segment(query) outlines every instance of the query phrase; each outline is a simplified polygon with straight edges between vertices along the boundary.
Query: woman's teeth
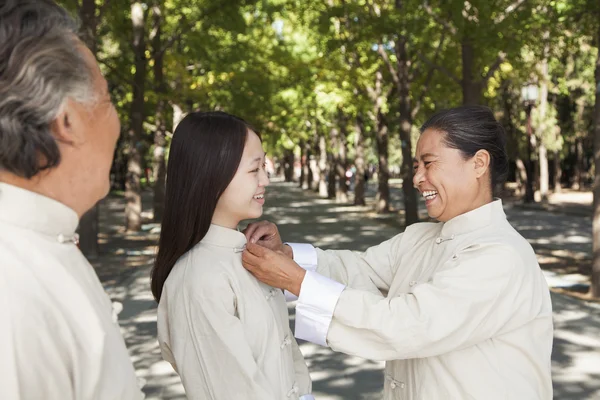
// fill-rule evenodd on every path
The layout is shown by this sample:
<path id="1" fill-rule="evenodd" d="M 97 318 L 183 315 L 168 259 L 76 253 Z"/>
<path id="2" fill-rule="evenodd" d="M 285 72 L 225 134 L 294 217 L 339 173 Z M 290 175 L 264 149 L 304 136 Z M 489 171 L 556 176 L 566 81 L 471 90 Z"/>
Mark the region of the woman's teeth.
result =
<path id="1" fill-rule="evenodd" d="M 437 193 L 437 191 L 424 191 L 422 194 L 423 197 L 427 200 L 431 200 L 436 197 Z"/>

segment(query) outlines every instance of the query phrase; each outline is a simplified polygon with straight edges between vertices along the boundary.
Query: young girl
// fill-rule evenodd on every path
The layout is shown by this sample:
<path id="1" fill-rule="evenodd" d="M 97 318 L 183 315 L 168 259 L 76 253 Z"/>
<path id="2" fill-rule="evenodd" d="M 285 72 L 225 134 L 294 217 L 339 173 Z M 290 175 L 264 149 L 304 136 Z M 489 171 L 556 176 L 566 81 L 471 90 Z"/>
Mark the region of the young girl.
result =
<path id="1" fill-rule="evenodd" d="M 163 358 L 171 363 L 181 377 L 189 400 L 262 400 L 313 399 L 307 367 L 289 326 L 287 308 L 282 291 L 262 284 L 242 267 L 241 257 L 246 241 L 245 236 L 236 229 L 241 220 L 260 217 L 265 199 L 265 188 L 270 183 L 264 168 L 265 156 L 259 136 L 245 121 L 222 112 L 196 112 L 186 116 L 175 130 L 169 156 L 165 208 L 157 258 L 152 274 L 152 291 L 158 303 L 158 336 Z"/>

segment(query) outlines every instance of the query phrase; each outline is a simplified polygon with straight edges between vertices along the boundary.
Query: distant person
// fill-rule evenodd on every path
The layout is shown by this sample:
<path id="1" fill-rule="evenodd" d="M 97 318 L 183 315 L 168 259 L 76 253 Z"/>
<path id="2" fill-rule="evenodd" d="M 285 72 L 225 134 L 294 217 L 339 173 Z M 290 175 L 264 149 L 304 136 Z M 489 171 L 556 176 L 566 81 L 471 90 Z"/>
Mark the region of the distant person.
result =
<path id="1" fill-rule="evenodd" d="M 506 178 L 508 167 L 504 131 L 489 108 L 469 106 L 443 111 L 430 118 L 423 126 L 416 150 L 413 184 L 423 196 L 429 216 L 440 222 L 412 224 L 402 233 L 362 253 L 347 251 L 326 251 L 298 245 L 283 246 L 275 224 L 260 222 L 249 226 L 246 232 L 250 243 L 243 255 L 244 266 L 263 282 L 299 295 L 296 311 L 296 337 L 329 347 L 337 351 L 370 359 L 387 361 L 385 370 L 384 399 L 531 399 L 552 400 L 551 359 L 553 335 L 552 308 L 549 290 L 531 245 L 508 223 L 500 199 L 494 199 L 492 189 Z M 290 258 L 312 265 L 305 271 Z M 253 242 L 281 252 L 276 253 Z"/>
<path id="2" fill-rule="evenodd" d="M 158 337 L 163 356 L 180 375 L 189 400 L 306 400 L 313 399 L 307 366 L 290 329 L 287 306 L 282 291 L 261 283 L 243 268 L 241 256 L 247 240 L 237 228 L 240 221 L 262 216 L 268 179 L 265 168 L 265 156 L 259 134 L 243 120 L 222 112 L 195 112 L 186 116 L 175 130 L 169 156 L 165 207 L 156 261 L 152 274 L 151 287 L 158 305 Z"/>
<path id="3" fill-rule="evenodd" d="M 116 111 L 111 102 L 105 81 L 92 54 L 76 36 L 77 26 L 65 11 L 50 0 L 0 0 L 0 321 L 0 400 L 135 400 L 143 398 L 111 304 L 93 268 L 78 249 L 76 229 L 80 217 L 109 192 L 109 174 L 120 127 Z"/>

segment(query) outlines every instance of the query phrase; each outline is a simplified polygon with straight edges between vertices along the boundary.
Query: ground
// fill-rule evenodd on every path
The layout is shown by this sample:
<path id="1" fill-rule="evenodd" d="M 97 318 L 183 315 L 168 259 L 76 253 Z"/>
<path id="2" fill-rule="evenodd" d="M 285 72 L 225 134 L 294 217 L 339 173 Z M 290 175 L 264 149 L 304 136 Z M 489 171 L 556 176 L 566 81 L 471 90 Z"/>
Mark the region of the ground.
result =
<path id="1" fill-rule="evenodd" d="M 554 309 L 555 337 L 552 362 L 555 399 L 600 399 L 600 303 L 576 297 L 577 293 L 588 291 L 591 247 L 591 200 L 587 193 L 567 192 L 553 197 L 547 204 L 526 206 L 514 201 L 505 202 L 505 210 L 510 221 L 533 246 L 553 290 L 552 297 Z M 178 377 L 167 362 L 162 361 L 156 339 L 156 305 L 149 291 L 149 276 L 158 236 L 158 224 L 146 223 L 140 233 L 127 233 L 122 229 L 124 203 L 121 197 L 111 196 L 100 205 L 101 255 L 93 263 L 111 298 L 123 309 L 119 315 L 120 323 L 138 375 L 146 381 L 145 391 L 148 399 L 186 399 Z M 336 204 L 334 200 L 320 199 L 316 194 L 298 189 L 295 184 L 275 182 L 268 188 L 265 218 L 277 222 L 282 235 L 286 241 L 309 242 L 321 247 L 363 250 L 397 234 L 402 228 L 402 212 L 380 216 L 370 211 L 376 185 L 371 183 L 368 192 L 368 205 L 364 207 Z M 307 360 L 314 383 L 314 392 L 317 400 L 380 399 L 383 381 L 382 364 L 340 354 L 310 343 L 302 343 L 301 348 Z M 401 190 L 398 182 L 392 181 L 392 207 L 397 210 L 401 209 Z M 150 219 L 151 193 L 144 193 L 145 218 Z M 293 304 L 289 304 L 293 324 Z M 569 295 L 558 293 L 565 290 Z"/>

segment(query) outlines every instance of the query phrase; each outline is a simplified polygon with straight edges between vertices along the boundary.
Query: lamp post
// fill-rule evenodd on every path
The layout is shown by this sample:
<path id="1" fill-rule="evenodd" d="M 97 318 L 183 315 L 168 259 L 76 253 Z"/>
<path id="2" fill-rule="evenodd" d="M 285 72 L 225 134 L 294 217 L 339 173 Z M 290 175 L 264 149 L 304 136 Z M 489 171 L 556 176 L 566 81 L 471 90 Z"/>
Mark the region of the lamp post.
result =
<path id="1" fill-rule="evenodd" d="M 527 146 L 528 157 L 526 169 L 527 177 L 525 199 L 525 203 L 531 203 L 535 201 L 534 194 L 534 180 L 533 151 L 533 147 L 531 119 L 531 111 L 537 100 L 538 96 L 538 87 L 535 85 L 530 83 L 523 87 L 521 91 L 521 97 L 526 109 L 526 120 Z"/>

